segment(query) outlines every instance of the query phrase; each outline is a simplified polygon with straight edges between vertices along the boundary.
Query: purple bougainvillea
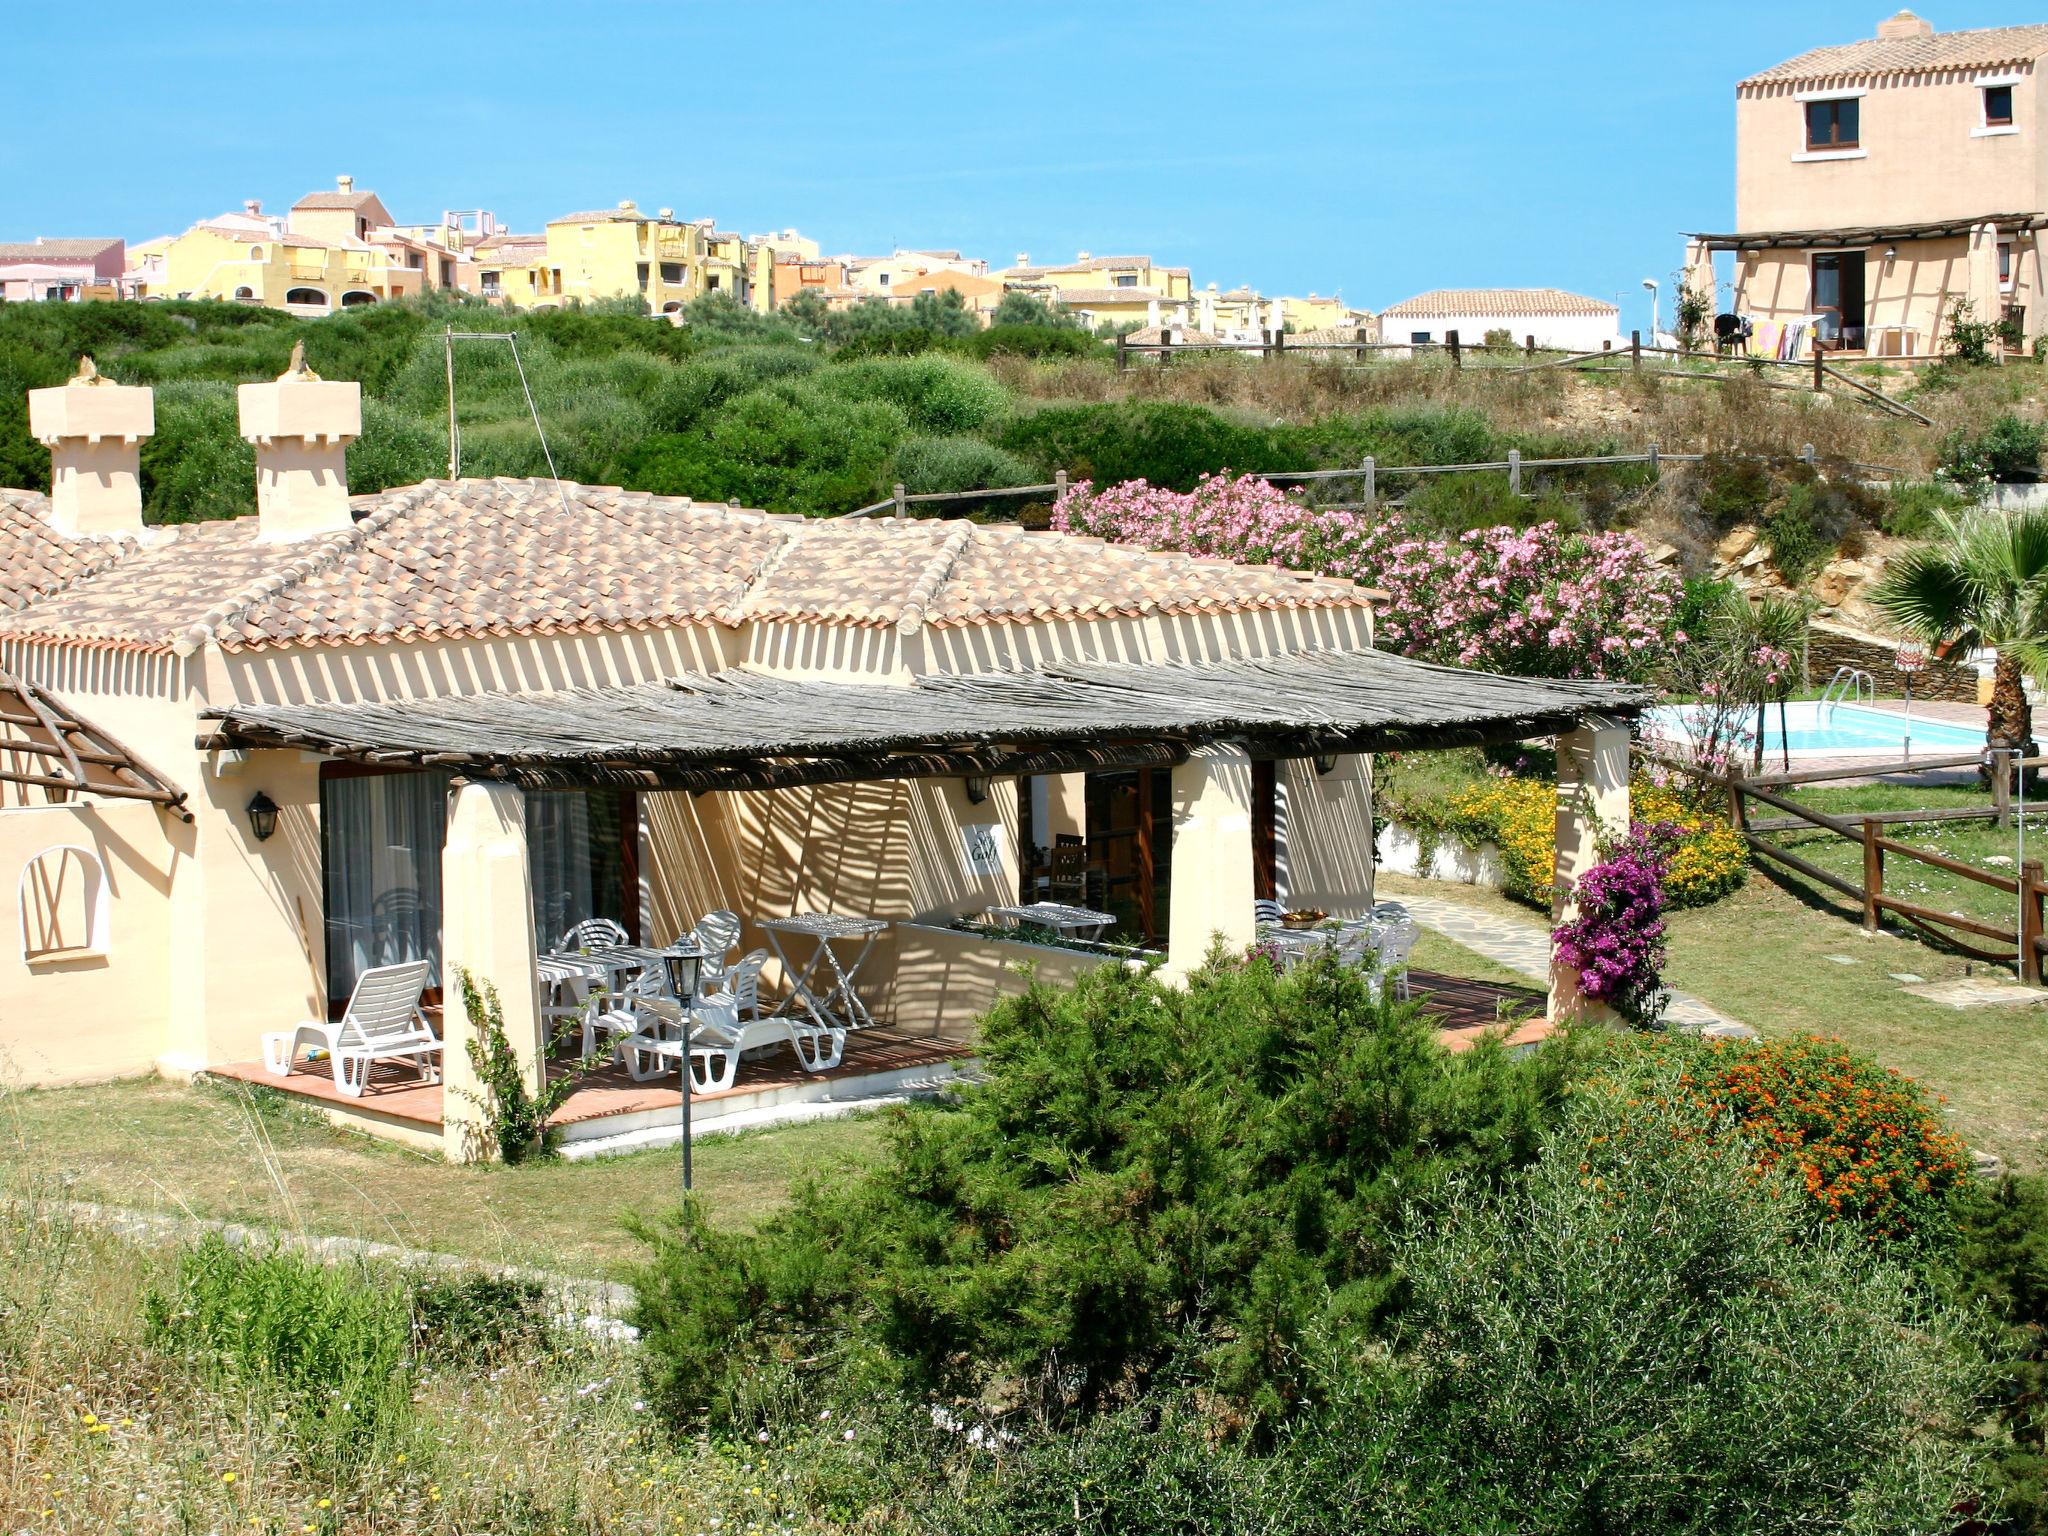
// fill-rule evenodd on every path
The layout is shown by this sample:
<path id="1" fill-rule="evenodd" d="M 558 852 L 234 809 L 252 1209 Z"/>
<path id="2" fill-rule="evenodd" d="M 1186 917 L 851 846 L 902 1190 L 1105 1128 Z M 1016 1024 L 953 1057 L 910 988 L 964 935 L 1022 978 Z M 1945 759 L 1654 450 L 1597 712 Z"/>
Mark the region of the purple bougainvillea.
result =
<path id="1" fill-rule="evenodd" d="M 1579 915 L 1554 929 L 1553 940 L 1559 962 L 1577 972 L 1580 992 L 1640 1025 L 1654 1025 L 1669 1001 L 1660 979 L 1666 955 L 1663 881 L 1671 851 L 1683 833 L 1675 824 L 1664 822 L 1651 825 L 1636 823 L 1626 838 L 1580 878 L 1575 889 Z"/>

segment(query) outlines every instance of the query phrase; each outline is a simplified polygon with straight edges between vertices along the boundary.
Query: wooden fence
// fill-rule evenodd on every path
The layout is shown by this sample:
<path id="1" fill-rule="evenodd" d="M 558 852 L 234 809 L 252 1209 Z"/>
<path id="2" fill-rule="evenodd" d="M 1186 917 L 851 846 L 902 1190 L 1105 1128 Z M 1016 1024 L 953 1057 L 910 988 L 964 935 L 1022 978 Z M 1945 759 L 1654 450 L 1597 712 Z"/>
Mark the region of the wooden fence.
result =
<path id="1" fill-rule="evenodd" d="M 1631 331 L 1628 347 L 1550 356 L 1540 352 L 1533 335 L 1526 336 L 1521 345 L 1467 344 L 1451 329 L 1442 342 L 1394 342 L 1289 340 L 1285 332 L 1268 332 L 1263 341 L 1175 343 L 1164 337 L 1159 342 L 1131 343 L 1121 336 L 1115 341 L 1117 371 L 1127 371 L 1134 357 L 1154 356 L 1163 365 L 1179 354 L 1256 354 L 1269 360 L 1282 360 L 1289 354 L 1350 354 L 1360 365 L 1375 354 L 1442 355 L 1455 370 L 1464 368 L 1469 357 L 1516 374 L 1563 368 L 1584 372 L 1631 372 L 1675 380 L 1726 383 L 1743 378 L 1762 387 L 1826 393 L 1831 382 L 1852 392 L 1853 397 L 1880 410 L 1931 427 L 1932 420 L 1915 409 L 1830 365 L 1822 352 L 1814 351 L 1809 360 L 1791 360 L 1709 351 L 1686 351 L 1643 344 L 1640 331 Z M 1798 372 L 1806 383 L 1763 376 L 1771 370 Z M 1519 360 L 1519 366 L 1484 361 L 1499 356 Z M 1681 359 L 1687 366 L 1658 365 L 1658 358 Z"/>
<path id="2" fill-rule="evenodd" d="M 1380 479 L 1473 473 L 1506 473 L 1511 493 L 1524 495 L 1524 473 L 1551 469 L 1643 465 L 1659 478 L 1665 465 L 1702 463 L 1707 454 L 1665 452 L 1654 442 L 1638 453 L 1556 458 L 1527 458 L 1512 448 L 1504 459 L 1447 465 L 1380 465 L 1373 455 L 1364 456 L 1357 467 L 1298 471 L 1250 472 L 1252 477 L 1274 484 L 1314 484 L 1356 480 L 1360 485 L 1360 500 L 1319 504 L 1322 510 L 1363 510 L 1381 504 Z M 840 515 L 858 519 L 886 512 L 903 519 L 912 506 L 984 501 L 992 498 L 1052 495 L 1056 501 L 1066 495 L 1070 475 L 1062 469 L 1051 483 L 1016 487 L 908 494 L 902 482 L 894 485 L 891 497 Z M 1804 444 L 1799 454 L 1722 454 L 1715 457 L 1770 463 L 1802 463 L 1813 469 L 1821 463 L 1813 444 Z M 1850 461 L 1844 467 L 1861 475 L 1908 479 L 1912 472 L 1898 467 Z"/>
<path id="3" fill-rule="evenodd" d="M 2048 765 L 2048 756 L 2011 760 L 1992 776 L 1991 800 L 1982 807 L 1829 815 L 1780 792 L 1802 784 L 1946 768 L 1983 767 L 1985 753 L 1964 756 L 1750 776 L 1726 775 L 1731 824 L 1751 850 L 1857 902 L 1864 930 L 1875 933 L 1887 912 L 1965 954 L 1992 963 L 2015 963 L 2022 982 L 2043 984 L 2044 900 L 2048 900 L 2048 883 L 2041 860 L 2022 861 L 2015 876 L 2006 876 L 1888 837 L 1887 826 L 1988 819 L 2001 828 L 2010 824 L 2012 771 Z M 1993 889 L 2013 898 L 2016 918 L 2009 926 L 1930 907 L 1886 890 L 1887 859 L 1902 858 Z M 1765 833 L 1812 829 L 1830 832 L 1862 847 L 1861 880 L 1849 880 L 1769 840 Z M 1757 820 L 1748 811 L 1751 800 L 1782 814 Z M 1996 950 L 1970 940 L 1991 940 Z"/>

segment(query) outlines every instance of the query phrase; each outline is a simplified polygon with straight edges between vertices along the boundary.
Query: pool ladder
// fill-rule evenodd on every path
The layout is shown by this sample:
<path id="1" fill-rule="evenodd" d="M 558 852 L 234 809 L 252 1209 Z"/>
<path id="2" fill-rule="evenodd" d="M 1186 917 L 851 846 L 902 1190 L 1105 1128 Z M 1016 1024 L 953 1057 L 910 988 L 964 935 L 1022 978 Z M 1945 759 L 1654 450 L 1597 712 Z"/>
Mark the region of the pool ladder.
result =
<path id="1" fill-rule="evenodd" d="M 1824 720 L 1835 705 L 1844 702 L 1857 703 L 1874 702 L 1875 696 L 1874 682 L 1870 674 L 1863 670 L 1844 665 L 1837 668 L 1819 701 L 1818 715 Z"/>

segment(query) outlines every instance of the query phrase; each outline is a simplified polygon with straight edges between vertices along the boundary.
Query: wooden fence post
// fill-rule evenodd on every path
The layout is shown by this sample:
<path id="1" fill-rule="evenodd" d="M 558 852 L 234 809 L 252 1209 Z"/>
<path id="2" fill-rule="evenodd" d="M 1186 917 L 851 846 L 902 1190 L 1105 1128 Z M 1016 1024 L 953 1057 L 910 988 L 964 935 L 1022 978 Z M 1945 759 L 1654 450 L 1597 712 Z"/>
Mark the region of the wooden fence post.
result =
<path id="1" fill-rule="evenodd" d="M 1815 445 L 1811 443 L 1802 444 L 1800 455 L 1801 461 L 1810 469 L 1816 468 L 1817 458 Z"/>
<path id="2" fill-rule="evenodd" d="M 2042 981 L 2042 962 L 2039 942 L 2043 934 L 2043 864 L 2039 861 L 2029 860 L 2021 866 L 2020 879 L 2022 904 L 2019 934 L 2019 977 L 2023 983 L 2039 986 Z"/>
<path id="3" fill-rule="evenodd" d="M 1522 477 L 1521 454 L 1519 449 L 1511 448 L 1508 452 L 1508 470 L 1511 494 L 1518 496 L 1522 494 Z"/>
<path id="4" fill-rule="evenodd" d="M 1162 327 L 1158 355 L 1158 364 L 1162 369 L 1166 366 L 1173 343 L 1170 328 Z"/>
<path id="5" fill-rule="evenodd" d="M 1533 360 L 1536 350 L 1535 337 L 1531 334 L 1525 337 L 1525 358 Z"/>
<path id="6" fill-rule="evenodd" d="M 1878 841 L 1882 834 L 1880 822 L 1872 815 L 1862 821 L 1863 863 L 1863 907 L 1862 926 L 1866 932 L 1876 933 L 1880 925 L 1880 909 L 1877 903 L 1883 888 L 1883 850 Z"/>
<path id="7" fill-rule="evenodd" d="M 1126 371 L 1128 354 L 1126 334 L 1120 333 L 1115 338 L 1116 371 L 1120 374 Z"/>
<path id="8" fill-rule="evenodd" d="M 1739 833 L 1746 832 L 1748 825 L 1740 775 L 1731 771 L 1726 778 L 1729 796 L 1729 816 L 1731 828 Z"/>
<path id="9" fill-rule="evenodd" d="M 1461 348 L 1459 332 L 1455 329 L 1446 331 L 1445 342 L 1453 368 L 1462 368 Z"/>
<path id="10" fill-rule="evenodd" d="M 1635 371 L 1640 371 L 1641 365 L 1641 336 L 1639 330 L 1632 330 L 1631 335 L 1631 368 Z"/>
<path id="11" fill-rule="evenodd" d="M 1068 487 L 1068 474 L 1063 468 L 1055 473 L 1055 507 L 1062 505 L 1066 499 Z"/>
<path id="12" fill-rule="evenodd" d="M 1284 329 L 1277 328 L 1272 331 L 1272 346 L 1271 355 L 1276 361 L 1283 357 L 1286 346 L 1286 334 Z"/>
<path id="13" fill-rule="evenodd" d="M 1653 476 L 1653 480 L 1661 480 L 1661 464 L 1659 444 L 1653 440 L 1647 444 L 1647 462 Z"/>
<path id="14" fill-rule="evenodd" d="M 1817 344 L 1817 338 L 1812 353 L 1813 372 L 1812 377 L 1812 389 L 1818 393 L 1825 393 L 1825 372 L 1824 355 Z"/>
<path id="15" fill-rule="evenodd" d="M 895 519 L 901 520 L 907 518 L 906 486 L 902 483 L 897 483 L 893 486 L 892 497 L 894 504 L 893 515 Z"/>
<path id="16" fill-rule="evenodd" d="M 1376 485 L 1376 458 L 1372 455 L 1365 455 L 1362 462 L 1363 490 L 1363 501 L 1369 506 L 1376 505 L 1377 500 Z"/>

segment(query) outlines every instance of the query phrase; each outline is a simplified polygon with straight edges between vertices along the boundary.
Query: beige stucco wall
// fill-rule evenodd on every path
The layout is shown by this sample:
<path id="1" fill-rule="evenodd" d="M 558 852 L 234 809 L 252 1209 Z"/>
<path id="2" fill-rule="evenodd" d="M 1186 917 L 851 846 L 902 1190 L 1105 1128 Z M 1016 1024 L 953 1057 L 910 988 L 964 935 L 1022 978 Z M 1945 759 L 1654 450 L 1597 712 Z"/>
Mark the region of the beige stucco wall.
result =
<path id="1" fill-rule="evenodd" d="M 1832 228 L 1856 224 L 1908 223 L 2048 209 L 2048 163 L 2042 155 L 2043 99 L 2036 73 L 2029 68 L 2016 72 L 2013 112 L 2017 134 L 1972 135 L 1983 123 L 1979 77 L 2005 71 L 1954 71 L 1932 75 L 1876 78 L 1825 90 L 1785 83 L 1743 87 L 1736 105 L 1737 228 L 1745 231 Z M 1803 94 L 1838 95 L 1859 92 L 1859 159 L 1802 160 L 1807 151 Z"/>
<path id="2" fill-rule="evenodd" d="M 1959 236 L 1940 239 L 1883 241 L 1864 248 L 1867 327 L 1905 325 L 1914 332 L 1913 353 L 1924 356 L 1939 351 L 1955 299 L 1970 294 L 1969 238 Z M 1736 255 L 1734 310 L 1765 320 L 1789 321 L 1812 312 L 1812 250 L 1759 249 Z M 2036 234 L 2013 235 L 2012 283 L 2001 299 L 2025 306 L 2027 335 L 2040 335 L 2043 328 L 2043 254 Z M 1998 320 L 1996 306 L 1976 304 L 1978 319 Z M 1889 352 L 1896 343 L 1883 337 L 1881 344 Z M 1881 339 L 1872 337 L 1870 348 L 1876 351 Z M 1888 248 L 1897 252 L 1889 261 L 1884 258 Z"/>
<path id="3" fill-rule="evenodd" d="M 1088 971 L 1110 962 L 1078 951 L 989 939 L 932 925 L 908 924 L 896 931 L 897 955 L 892 987 L 884 999 L 893 1016 L 906 1027 L 954 1038 L 974 1039 L 976 1021 L 1000 998 L 1021 993 L 1032 979 L 1056 986 L 1069 985 Z"/>
<path id="4" fill-rule="evenodd" d="M 1372 832 L 1372 764 L 1368 755 L 1339 756 L 1330 774 L 1317 775 L 1312 759 L 1279 762 L 1276 776 L 1281 797 L 1278 836 L 1283 867 L 1278 884 L 1289 906 L 1317 908 L 1340 917 L 1369 912 L 1373 901 L 1374 855 Z"/>
<path id="5" fill-rule="evenodd" d="M 171 893 L 175 881 L 190 873 L 191 829 L 146 802 L 103 802 L 12 806 L 0 810 L 0 1027 L 0 1084 L 15 1086 L 96 1081 L 151 1072 L 167 1028 Z M 64 932 L 65 952 L 33 961 L 23 955 L 22 875 L 26 866 L 46 851 L 66 844 L 92 850 L 108 884 L 105 946 L 86 952 L 83 933 Z M 74 927 L 84 908 L 67 889 L 62 916 L 66 929 Z"/>

